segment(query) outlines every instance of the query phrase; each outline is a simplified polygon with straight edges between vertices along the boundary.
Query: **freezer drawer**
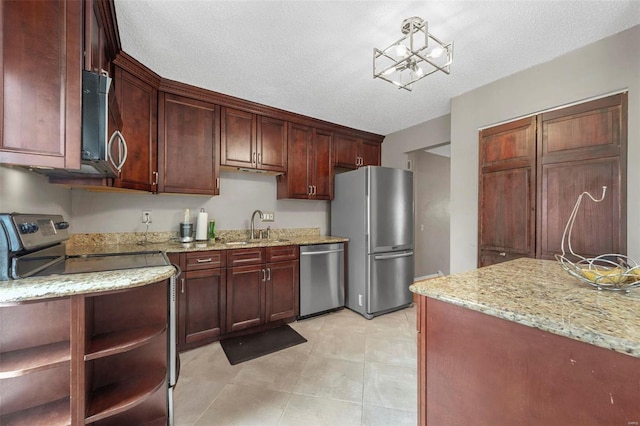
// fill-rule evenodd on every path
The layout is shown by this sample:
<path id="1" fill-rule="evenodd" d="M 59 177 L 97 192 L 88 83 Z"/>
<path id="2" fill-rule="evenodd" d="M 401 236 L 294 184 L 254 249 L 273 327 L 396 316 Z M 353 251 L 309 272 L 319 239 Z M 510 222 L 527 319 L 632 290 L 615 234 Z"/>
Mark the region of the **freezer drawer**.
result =
<path id="1" fill-rule="evenodd" d="M 300 317 L 305 317 L 344 306 L 344 243 L 324 244 L 300 246 Z"/>
<path id="2" fill-rule="evenodd" d="M 412 294 L 408 287 L 413 283 L 414 273 L 414 255 L 412 249 L 411 251 L 393 252 L 382 253 L 369 256 L 370 274 L 367 303 L 367 313 L 371 315 L 395 309 L 412 303 Z"/>

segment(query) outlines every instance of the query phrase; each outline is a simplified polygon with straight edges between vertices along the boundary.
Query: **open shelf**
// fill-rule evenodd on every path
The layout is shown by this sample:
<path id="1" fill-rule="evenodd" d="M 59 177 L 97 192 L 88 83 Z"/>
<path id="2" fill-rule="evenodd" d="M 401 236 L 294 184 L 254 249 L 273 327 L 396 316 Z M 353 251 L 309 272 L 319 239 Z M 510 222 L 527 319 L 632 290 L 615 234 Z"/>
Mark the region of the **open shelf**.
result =
<path id="1" fill-rule="evenodd" d="M 132 350 L 145 344 L 157 336 L 165 332 L 167 328 L 165 323 L 153 326 L 141 327 L 103 334 L 94 336 L 84 357 L 85 361 L 88 361 Z"/>
<path id="2" fill-rule="evenodd" d="M 49 368 L 55 367 L 70 361 L 71 356 L 70 351 L 70 341 L 63 341 L 50 344 L 33 347 L 4 353 L 0 354 L 0 379 L 16 377 Z"/>
<path id="3" fill-rule="evenodd" d="M 8 414 L 4 416 L 0 417 L 0 425 L 7 426 L 28 426 L 37 425 L 60 426 L 71 425 L 70 402 L 70 398 L 64 398 L 58 400 L 24 410 Z"/>
<path id="4" fill-rule="evenodd" d="M 135 376 L 121 382 L 110 384 L 94 390 L 91 395 L 88 404 L 87 415 L 85 419 L 85 424 L 89 424 L 123 412 L 143 402 L 163 385 L 166 385 L 166 379 L 167 373 L 166 369 L 156 369 L 141 376 Z"/>

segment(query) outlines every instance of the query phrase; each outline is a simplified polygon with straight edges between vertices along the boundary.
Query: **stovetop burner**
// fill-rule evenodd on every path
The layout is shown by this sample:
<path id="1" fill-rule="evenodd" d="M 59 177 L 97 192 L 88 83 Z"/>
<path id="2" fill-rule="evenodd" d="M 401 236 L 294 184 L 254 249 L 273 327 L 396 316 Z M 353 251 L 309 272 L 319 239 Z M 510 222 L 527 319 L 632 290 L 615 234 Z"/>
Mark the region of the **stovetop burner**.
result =
<path id="1" fill-rule="evenodd" d="M 68 231 L 69 223 L 64 221 L 61 215 L 13 214 L 0 214 L 0 280 L 23 278 L 34 276 L 45 276 L 57 274 L 68 274 L 109 271 L 158 266 L 167 266 L 171 264 L 165 254 L 159 251 L 144 251 L 129 253 L 97 254 L 87 255 L 66 256 L 63 242 L 68 239 Z"/>

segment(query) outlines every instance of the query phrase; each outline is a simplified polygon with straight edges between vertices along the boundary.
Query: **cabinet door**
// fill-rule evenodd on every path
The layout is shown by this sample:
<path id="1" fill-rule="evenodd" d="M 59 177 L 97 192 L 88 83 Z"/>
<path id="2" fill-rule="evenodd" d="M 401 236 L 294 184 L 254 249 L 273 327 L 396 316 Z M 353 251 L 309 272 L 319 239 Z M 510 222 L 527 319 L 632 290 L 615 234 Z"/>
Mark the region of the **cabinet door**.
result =
<path id="1" fill-rule="evenodd" d="M 538 236 L 537 258 L 553 259 L 555 254 L 561 252 L 562 234 L 578 196 L 585 190 L 598 199 L 602 193 L 602 186 L 608 186 L 603 202 L 595 203 L 585 196 L 574 225 L 571 241 L 574 252 L 588 258 L 609 253 L 626 253 L 626 162 L 627 97 L 625 93 L 542 114 L 538 127 L 538 134 L 542 136 L 538 146 Z"/>
<path id="2" fill-rule="evenodd" d="M 159 104 L 159 138 L 158 151 L 159 175 L 158 192 L 164 192 L 215 195 L 219 194 L 219 174 L 217 158 L 217 152 L 219 132 L 219 107 L 209 103 L 161 92 Z"/>
<path id="3" fill-rule="evenodd" d="M 338 134 L 335 135 L 334 150 L 335 151 L 334 158 L 334 166 L 336 167 L 350 169 L 356 169 L 358 164 L 358 139 L 354 137 Z"/>
<path id="4" fill-rule="evenodd" d="M 279 172 L 287 172 L 287 127 L 284 121 L 268 117 L 258 116 L 258 163 L 257 165 L 258 169 Z"/>
<path id="5" fill-rule="evenodd" d="M 227 332 L 232 332 L 248 328 L 262 324 L 264 321 L 264 287 L 266 284 L 266 272 L 264 264 L 247 266 L 228 268 L 227 285 L 227 302 L 226 311 L 227 317 L 226 326 Z"/>
<path id="6" fill-rule="evenodd" d="M 480 267 L 520 257 L 535 257 L 535 223 L 536 181 L 535 177 L 536 117 L 531 117 L 483 130 L 480 134 L 479 223 L 479 240 L 478 263 Z"/>
<path id="7" fill-rule="evenodd" d="M 333 136 L 331 132 L 315 130 L 313 140 L 313 148 L 310 152 L 311 157 L 311 161 L 309 165 L 312 171 L 312 176 L 311 183 L 313 187 L 311 198 L 315 199 L 328 200 L 333 199 L 333 176 L 332 153 L 332 140 Z"/>
<path id="8" fill-rule="evenodd" d="M 377 142 L 363 140 L 360 145 L 360 150 L 361 166 L 380 166 L 381 162 L 381 144 Z"/>
<path id="9" fill-rule="evenodd" d="M 214 338 L 223 333 L 225 329 L 226 279 L 226 268 L 216 268 L 185 272 L 186 278 L 183 287 L 179 289 L 179 298 L 183 300 L 184 313 L 178 335 L 179 342 L 189 343 Z"/>
<path id="10" fill-rule="evenodd" d="M 310 150 L 313 137 L 313 129 L 305 126 L 290 123 L 288 131 L 288 169 L 286 179 L 286 190 L 287 196 L 281 197 L 279 193 L 279 198 L 289 198 L 308 199 L 312 191 L 309 176 Z"/>
<path id="11" fill-rule="evenodd" d="M 531 202 L 533 198 L 530 191 L 532 187 L 530 168 L 520 168 L 481 174 L 480 223 L 480 248 L 510 253 L 517 253 L 525 256 L 534 257 L 535 251 L 532 239 L 534 222 Z"/>
<path id="12" fill-rule="evenodd" d="M 255 115 L 247 112 L 223 107 L 221 110 L 221 135 L 220 164 L 224 166 L 230 166 L 251 168 L 255 168 L 257 163 L 256 140 L 256 122 Z"/>
<path id="13" fill-rule="evenodd" d="M 266 322 L 295 317 L 299 314 L 299 261 L 290 261 L 288 262 L 268 263 L 266 266 L 267 275 L 266 288 Z"/>
<path id="14" fill-rule="evenodd" d="M 122 121 L 122 127 L 121 131 L 127 143 L 127 159 L 118 178 L 113 185 L 117 187 L 150 191 L 155 191 L 155 173 L 157 169 L 157 90 L 150 84 L 123 69 L 116 67 L 114 80 L 116 97 L 119 102 L 119 108 Z"/>
<path id="15" fill-rule="evenodd" d="M 82 1 L 1 1 L 0 6 L 0 18 L 2 25 L 0 91 L 0 121 L 2 129 L 0 136 L 0 163 L 6 163 L 76 169 L 80 169 L 81 124 L 82 16 Z"/>

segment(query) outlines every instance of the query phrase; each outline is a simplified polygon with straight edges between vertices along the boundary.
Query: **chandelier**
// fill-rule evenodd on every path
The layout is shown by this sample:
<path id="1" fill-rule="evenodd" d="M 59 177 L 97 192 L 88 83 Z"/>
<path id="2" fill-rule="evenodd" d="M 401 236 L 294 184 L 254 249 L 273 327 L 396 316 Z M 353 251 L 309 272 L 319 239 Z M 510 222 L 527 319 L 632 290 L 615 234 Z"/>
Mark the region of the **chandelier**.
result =
<path id="1" fill-rule="evenodd" d="M 418 17 L 412 17 L 404 20 L 401 29 L 404 36 L 383 50 L 374 48 L 373 65 L 373 78 L 380 78 L 408 91 L 412 90 L 411 85 L 421 79 L 438 71 L 449 74 L 453 56 L 453 42 L 446 44 L 428 32 L 427 22 Z"/>

